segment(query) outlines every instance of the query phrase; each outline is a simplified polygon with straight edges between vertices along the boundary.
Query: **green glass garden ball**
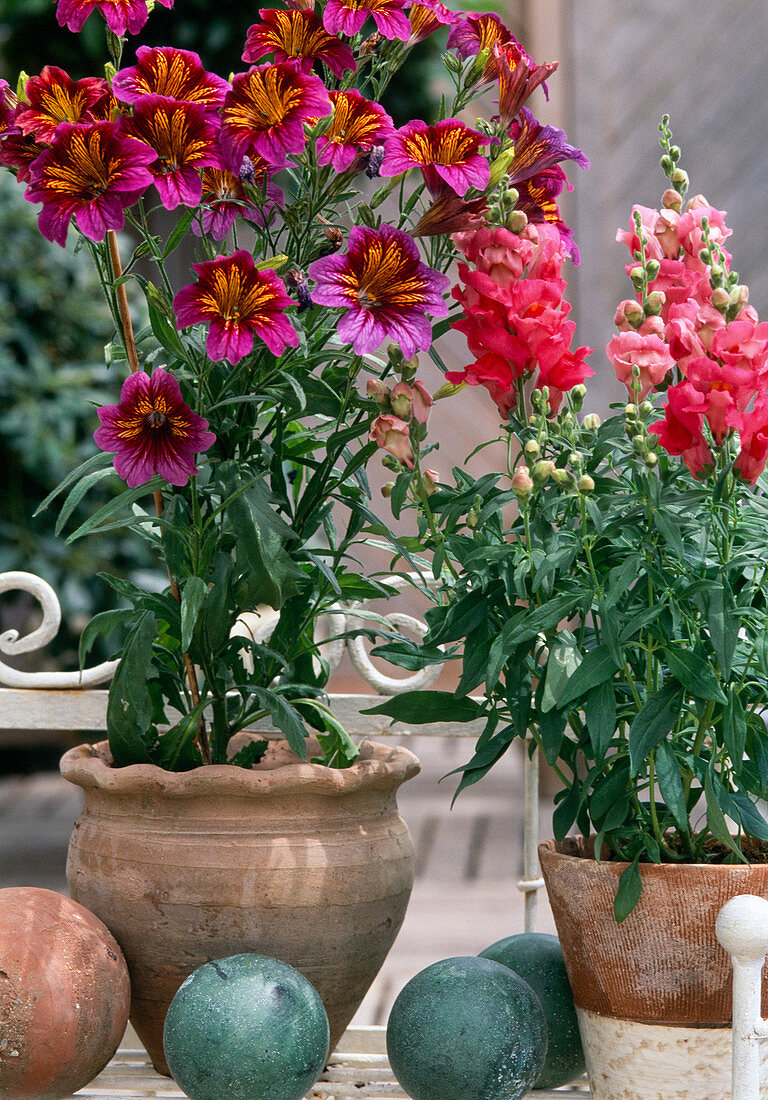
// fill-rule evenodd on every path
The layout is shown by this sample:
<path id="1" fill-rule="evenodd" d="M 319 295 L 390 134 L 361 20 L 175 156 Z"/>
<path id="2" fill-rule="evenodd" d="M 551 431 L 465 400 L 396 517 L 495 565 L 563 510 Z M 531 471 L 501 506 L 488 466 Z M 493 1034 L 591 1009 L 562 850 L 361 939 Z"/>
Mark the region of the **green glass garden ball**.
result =
<path id="1" fill-rule="evenodd" d="M 542 1071 L 535 1084 L 534 1088 L 555 1088 L 573 1081 L 585 1072 L 585 1063 L 575 1007 L 559 940 L 556 936 L 536 933 L 524 933 L 502 939 L 482 951 L 480 956 L 506 965 L 528 983 L 541 1002 L 547 1026 L 548 1036 L 547 1057 Z"/>
<path id="2" fill-rule="evenodd" d="M 529 986 L 503 964 L 477 957 L 454 957 L 430 965 L 411 979 L 399 994 L 391 1010 L 387 1028 L 387 1050 L 391 1067 L 403 1090 L 414 1100 L 518 1100 L 530 1090 L 543 1067 L 546 1051 L 546 1026 L 541 1006 Z"/>
<path id="3" fill-rule="evenodd" d="M 303 975 L 283 961 L 254 954 L 242 954 L 203 964 L 184 981 L 171 1002 L 164 1026 L 164 1051 L 173 1078 L 191 1100 L 302 1100 L 326 1065 L 329 1041 L 329 1026 L 324 1006 L 316 990 Z"/>

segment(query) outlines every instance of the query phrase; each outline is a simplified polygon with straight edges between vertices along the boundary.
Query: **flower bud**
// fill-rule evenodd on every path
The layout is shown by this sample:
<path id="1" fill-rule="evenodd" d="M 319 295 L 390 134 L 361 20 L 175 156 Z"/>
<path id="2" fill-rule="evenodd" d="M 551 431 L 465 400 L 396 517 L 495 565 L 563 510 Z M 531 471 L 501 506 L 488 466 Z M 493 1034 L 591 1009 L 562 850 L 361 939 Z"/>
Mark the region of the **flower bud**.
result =
<path id="1" fill-rule="evenodd" d="M 402 382 L 398 382 L 393 388 L 390 395 L 390 402 L 392 410 L 396 416 L 405 421 L 410 420 L 413 403 L 413 395 L 409 386 Z"/>
<path id="2" fill-rule="evenodd" d="M 578 490 L 582 495 L 587 495 L 593 492 L 595 488 L 595 484 L 593 478 L 585 473 L 580 478 L 577 485 Z"/>
<path id="3" fill-rule="evenodd" d="M 644 461 L 646 466 L 650 469 L 652 469 L 656 467 L 658 463 L 658 457 L 654 452 L 650 452 L 645 455 Z"/>
<path id="4" fill-rule="evenodd" d="M 388 344 L 386 349 L 389 362 L 395 367 L 399 367 L 404 361 L 404 355 L 400 347 L 393 343 Z"/>
<path id="5" fill-rule="evenodd" d="M 518 500 L 522 503 L 526 501 L 530 496 L 534 489 L 534 483 L 530 475 L 529 468 L 525 465 L 519 465 L 512 479 L 512 488 Z"/>
<path id="6" fill-rule="evenodd" d="M 599 415 L 595 413 L 591 413 L 584 416 L 582 425 L 585 430 L 594 432 L 600 427 L 601 419 Z"/>
<path id="7" fill-rule="evenodd" d="M 477 527 L 479 517 L 477 512 L 473 507 L 467 515 L 466 523 L 469 527 L 473 529 Z"/>
<path id="8" fill-rule="evenodd" d="M 367 383 L 367 394 L 369 398 L 375 399 L 378 406 L 383 410 L 390 411 L 391 407 L 390 402 L 390 390 L 383 382 L 377 379 L 369 379 Z"/>
<path id="9" fill-rule="evenodd" d="M 398 472 L 401 468 L 400 462 L 393 456 L 389 454 L 382 455 L 382 465 L 386 468 Z"/>
<path id="10" fill-rule="evenodd" d="M 653 280 L 658 276 L 660 269 L 660 264 L 658 260 L 652 258 L 647 260 L 646 265 L 646 270 L 649 281 Z"/>
<path id="11" fill-rule="evenodd" d="M 429 497 L 438 490 L 439 474 L 435 471 L 431 469 L 427 469 L 423 472 L 422 483 L 422 489 L 425 496 Z"/>
<path id="12" fill-rule="evenodd" d="M 638 329 L 645 318 L 645 314 L 642 306 L 635 300 L 628 299 L 618 308 L 615 323 L 619 326 L 624 322 L 634 329 Z"/>
<path id="13" fill-rule="evenodd" d="M 539 460 L 534 465 L 532 471 L 532 479 L 535 487 L 541 487 L 552 475 L 555 468 L 554 463 L 550 460 Z"/>
<path id="14" fill-rule="evenodd" d="M 669 187 L 664 193 L 661 200 L 663 208 L 680 212 L 682 205 L 682 201 L 681 197 L 677 191 Z"/>
<path id="15" fill-rule="evenodd" d="M 666 302 L 666 296 L 662 291 L 656 290 L 648 294 L 645 303 L 646 312 L 651 315 L 658 315 Z"/>
<path id="16" fill-rule="evenodd" d="M 577 452 L 571 452 L 568 457 L 568 465 L 572 467 L 577 468 L 583 464 L 584 460 L 584 456 Z"/>
<path id="17" fill-rule="evenodd" d="M 551 476 L 553 481 L 560 487 L 564 489 L 573 489 L 576 484 L 575 478 L 565 469 L 555 467 L 552 471 Z"/>
<path id="18" fill-rule="evenodd" d="M 730 304 L 730 295 L 722 286 L 718 286 L 712 291 L 711 302 L 715 309 L 722 313 L 726 312 Z"/>
<path id="19" fill-rule="evenodd" d="M 651 415 L 654 409 L 653 403 L 646 400 L 640 405 L 639 412 L 642 417 L 646 418 Z"/>
<path id="20" fill-rule="evenodd" d="M 582 383 L 579 383 L 571 389 L 571 395 L 578 401 L 583 401 L 586 396 L 587 392 L 586 386 Z"/>
<path id="21" fill-rule="evenodd" d="M 488 190 L 491 191 L 498 186 L 502 178 L 506 173 L 514 157 L 514 149 L 508 149 L 497 156 L 490 166 L 490 177 Z"/>
<path id="22" fill-rule="evenodd" d="M 390 498 L 395 487 L 395 482 L 391 481 L 382 486 L 381 491 L 382 496 L 386 499 Z M 385 462 L 387 456 L 385 456 Z"/>
<path id="23" fill-rule="evenodd" d="M 625 405 L 624 410 L 627 419 L 629 420 L 637 418 L 638 414 L 638 410 L 637 406 L 633 403 L 629 403 Z"/>
<path id="24" fill-rule="evenodd" d="M 526 458 L 530 461 L 534 461 L 540 455 L 541 449 L 539 443 L 535 440 L 530 440 L 525 443 L 524 451 Z"/>
<path id="25" fill-rule="evenodd" d="M 633 436 L 632 439 L 632 443 L 633 449 L 636 454 L 644 454 L 646 451 L 646 437 L 641 433 Z"/>
<path id="26" fill-rule="evenodd" d="M 689 183 L 689 178 L 686 172 L 678 167 L 672 173 L 670 180 L 674 187 L 681 195 L 688 191 Z"/>
<path id="27" fill-rule="evenodd" d="M 643 267 L 638 264 L 630 269 L 629 276 L 635 286 L 642 287 L 645 280 L 645 271 Z"/>
<path id="28" fill-rule="evenodd" d="M 528 217 L 522 210 L 514 210 L 507 215 L 505 222 L 505 228 L 511 232 L 517 234 L 521 233 L 528 223 Z"/>

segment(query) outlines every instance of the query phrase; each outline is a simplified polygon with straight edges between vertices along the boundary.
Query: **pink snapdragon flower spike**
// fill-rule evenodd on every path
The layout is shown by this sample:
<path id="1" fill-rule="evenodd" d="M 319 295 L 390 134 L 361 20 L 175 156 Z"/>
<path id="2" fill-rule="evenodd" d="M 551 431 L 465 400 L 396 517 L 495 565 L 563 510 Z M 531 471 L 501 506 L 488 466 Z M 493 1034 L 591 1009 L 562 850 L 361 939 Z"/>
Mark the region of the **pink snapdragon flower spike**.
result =
<path id="1" fill-rule="evenodd" d="M 161 368 L 156 368 L 151 375 L 141 371 L 134 372 L 124 381 L 119 405 L 101 407 L 97 410 L 101 426 L 94 434 L 95 441 L 102 450 L 115 453 L 114 468 L 131 488 L 144 484 L 157 474 L 172 485 L 183 486 L 197 470 L 193 456 L 210 448 L 217 437 L 208 430 L 208 422 L 196 413 L 183 401 L 178 382 L 173 375 Z"/>
<path id="2" fill-rule="evenodd" d="M 257 335 L 278 358 L 289 347 L 298 347 L 299 336 L 283 311 L 294 304 L 286 292 L 285 283 L 272 271 L 256 270 L 251 254 L 241 249 L 229 257 L 219 256 L 214 260 L 193 265 L 199 280 L 177 292 L 173 303 L 179 329 L 202 323 L 208 325 L 207 355 L 214 361 L 226 360 L 234 366 L 252 350 Z"/>
<path id="3" fill-rule="evenodd" d="M 400 39 L 407 42 L 411 34 L 411 25 L 403 10 L 405 0 L 328 0 L 323 13 L 323 21 L 325 28 L 330 34 L 351 37 L 359 31 L 369 16 L 374 20 L 379 33 L 388 39 Z"/>
<path id="4" fill-rule="evenodd" d="M 762 392 L 748 412 L 732 415 L 730 422 L 732 426 L 738 429 L 740 445 L 739 453 L 734 463 L 734 470 L 745 481 L 754 484 L 765 468 L 768 460 L 768 395 Z"/>
<path id="5" fill-rule="evenodd" d="M 334 113 L 332 123 L 317 140 L 317 162 L 321 165 L 331 164 L 338 173 L 351 167 L 361 153 L 369 151 L 373 146 L 381 143 L 393 132 L 394 126 L 391 118 L 378 103 L 370 102 L 354 89 L 346 91 L 331 91 L 330 96 Z"/>
<path id="6" fill-rule="evenodd" d="M 205 70 L 199 57 L 195 52 L 169 47 L 155 47 L 141 46 L 136 49 L 137 64 L 120 70 L 112 80 L 112 92 L 121 103 L 138 103 L 143 96 L 154 94 L 181 101 L 202 104 L 208 113 L 214 113 L 220 108 L 230 87 L 229 82 Z"/>
<path id="7" fill-rule="evenodd" d="M 81 30 L 86 20 L 94 10 L 98 9 L 104 17 L 108 27 L 115 35 L 122 36 L 126 33 L 137 34 L 148 20 L 148 9 L 146 0 L 58 0 L 57 17 L 59 25 L 77 33 Z M 167 8 L 172 8 L 174 0 L 157 0 Z"/>
<path id="8" fill-rule="evenodd" d="M 356 64 L 351 48 L 334 35 L 329 34 L 318 15 L 312 10 L 296 10 L 262 9 L 259 13 L 262 22 L 249 27 L 242 59 L 249 63 L 259 63 L 266 55 L 273 54 L 276 62 L 294 60 L 299 62 L 303 72 L 309 73 L 316 61 L 322 61 L 337 78 L 341 78 L 346 71 L 356 71 Z"/>
<path id="9" fill-rule="evenodd" d="M 714 458 L 704 435 L 702 413 L 691 411 L 700 396 L 688 380 L 671 387 L 667 392 L 667 400 L 664 419 L 656 422 L 650 426 L 649 432 L 658 435 L 660 444 L 670 454 L 680 456 L 694 477 L 700 479 L 706 477 L 714 466 Z"/>
<path id="10" fill-rule="evenodd" d="M 108 229 L 123 229 L 125 209 L 133 204 L 154 181 L 149 167 L 156 159 L 156 153 L 144 143 L 120 133 L 118 123 L 104 122 L 73 124 L 64 122 L 59 125 L 52 145 L 38 156 L 31 166 L 31 181 L 24 196 L 31 202 L 42 202 L 43 206 L 39 216 L 40 233 L 48 239 L 64 246 L 70 222 L 74 216 L 78 229 L 94 242 L 103 240 Z"/>
<path id="11" fill-rule="evenodd" d="M 480 132 L 471 129 L 459 119 L 449 118 L 431 126 L 419 120 L 412 121 L 393 133 L 384 144 L 384 159 L 380 171 L 381 176 L 395 176 L 415 167 L 421 169 L 430 193 L 437 198 L 448 187 L 462 198 L 470 187 L 483 191 L 488 187 L 490 176 L 489 161 L 479 152 L 480 146 L 488 143 L 488 138 Z"/>
<path id="12" fill-rule="evenodd" d="M 343 341 L 351 344 L 358 355 L 374 351 L 387 338 L 398 344 L 407 359 L 420 350 L 428 350 L 432 341 L 431 324 L 426 315 L 443 318 L 448 310 L 443 294 L 450 284 L 449 278 L 421 263 L 416 244 L 406 232 L 384 225 L 379 229 L 357 226 L 350 233 L 347 253 L 324 257 L 313 262 L 308 269 L 308 277 L 316 283 L 311 292 L 311 299 L 318 304 L 347 309 L 338 324 L 338 333 Z"/>
<path id="13" fill-rule="evenodd" d="M 180 101 L 153 94 L 142 97 L 136 104 L 133 116 L 123 121 L 123 133 L 142 141 L 155 152 L 156 160 L 149 166 L 160 198 L 166 209 L 171 210 L 181 204 L 194 207 L 200 203 L 202 192 L 201 169 L 222 167 L 217 144 L 217 130 L 206 113 L 204 105 Z"/>
<path id="14" fill-rule="evenodd" d="M 37 142 L 48 144 L 52 142 L 57 126 L 62 122 L 77 123 L 83 121 L 93 121 L 91 109 L 100 102 L 109 89 L 106 81 L 99 78 L 87 78 L 77 81 L 72 80 L 65 71 L 55 66 L 46 66 L 39 75 L 28 80 L 25 87 L 26 104 L 20 104 L 15 117 L 16 124 L 24 135 L 33 137 Z"/>
<path id="15" fill-rule="evenodd" d="M 264 225 L 276 207 L 282 205 L 283 199 L 282 191 L 269 178 L 269 168 L 261 157 L 251 162 L 252 172 L 248 174 L 251 187 L 260 190 L 263 186 L 266 201 L 261 205 L 254 201 L 241 178 L 225 169 L 215 168 L 204 168 L 202 175 L 202 231 L 197 219 L 192 222 L 191 229 L 199 236 L 203 231 L 217 240 L 223 240 L 232 228 L 237 218 L 241 217 L 254 224 Z"/>
<path id="16" fill-rule="evenodd" d="M 331 113 L 332 105 L 326 88 L 317 76 L 303 72 L 298 61 L 287 61 L 253 67 L 246 73 L 236 75 L 223 107 L 220 141 L 226 167 L 238 175 L 245 156 L 259 155 L 274 167 L 285 167 L 289 155 L 301 153 L 306 145 L 305 122 L 325 117 Z"/>

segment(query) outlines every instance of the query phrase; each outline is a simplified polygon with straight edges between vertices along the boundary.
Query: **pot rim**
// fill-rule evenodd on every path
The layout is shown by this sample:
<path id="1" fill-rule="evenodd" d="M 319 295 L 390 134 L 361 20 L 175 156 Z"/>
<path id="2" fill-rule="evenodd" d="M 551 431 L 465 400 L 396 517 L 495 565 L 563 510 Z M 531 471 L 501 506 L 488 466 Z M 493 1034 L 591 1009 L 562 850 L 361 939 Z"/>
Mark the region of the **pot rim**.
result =
<path id="1" fill-rule="evenodd" d="M 63 777 L 77 786 L 120 794 L 157 793 L 172 798 L 187 798 L 219 791 L 251 797 L 283 796 L 301 792 L 310 792 L 331 797 L 339 797 L 363 790 L 385 790 L 395 788 L 418 773 L 421 767 L 417 757 L 407 748 L 367 740 L 362 743 L 359 758 L 347 769 L 335 769 L 319 764 L 298 760 L 282 763 L 279 758 L 271 767 L 247 769 L 232 765 L 203 765 L 184 772 L 171 772 L 149 762 L 115 767 L 107 741 L 81 744 L 64 753 L 60 761 L 60 770 Z"/>
<path id="2" fill-rule="evenodd" d="M 595 837 L 569 836 L 562 841 L 551 839 L 541 842 L 538 846 L 539 859 L 555 857 L 559 860 L 588 865 L 595 868 L 606 869 L 606 873 L 619 875 L 629 866 L 629 862 L 605 858 L 598 861 L 594 855 L 592 847 Z M 639 863 L 638 867 L 641 875 L 652 874 L 662 875 L 667 874 L 673 869 L 685 868 L 686 872 L 695 870 L 708 871 L 718 868 L 731 872 L 747 873 L 756 866 L 767 866 L 763 863 L 750 864 L 703 863 L 681 862 Z M 570 841 L 577 851 L 563 851 L 562 847 Z"/>

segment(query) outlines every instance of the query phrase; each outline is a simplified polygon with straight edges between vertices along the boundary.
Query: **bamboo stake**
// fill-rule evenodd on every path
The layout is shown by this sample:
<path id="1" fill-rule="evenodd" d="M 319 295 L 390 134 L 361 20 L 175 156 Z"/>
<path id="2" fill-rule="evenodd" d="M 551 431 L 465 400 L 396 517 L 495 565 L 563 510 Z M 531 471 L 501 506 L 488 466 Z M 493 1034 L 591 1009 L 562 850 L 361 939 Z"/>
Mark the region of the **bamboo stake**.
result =
<path id="1" fill-rule="evenodd" d="M 121 282 L 115 289 L 127 358 L 132 373 L 138 371 L 140 368 L 125 284 Z M 114 281 L 116 282 L 121 278 L 123 271 L 116 234 L 115 230 L 107 230 L 108 245 Z M 200 702 L 200 695 L 196 671 L 189 653 L 185 652 L 183 656 L 193 704 L 196 708 Z M 198 728 L 197 741 L 202 757 L 207 763 L 211 763 L 210 745 L 205 720 L 201 712 L 198 719 Z M 161 490 L 155 490 L 153 494 L 157 515 L 161 516 L 164 508 Z M 177 602 L 182 603 L 178 586 L 168 568 L 168 574 L 172 595 Z"/>

